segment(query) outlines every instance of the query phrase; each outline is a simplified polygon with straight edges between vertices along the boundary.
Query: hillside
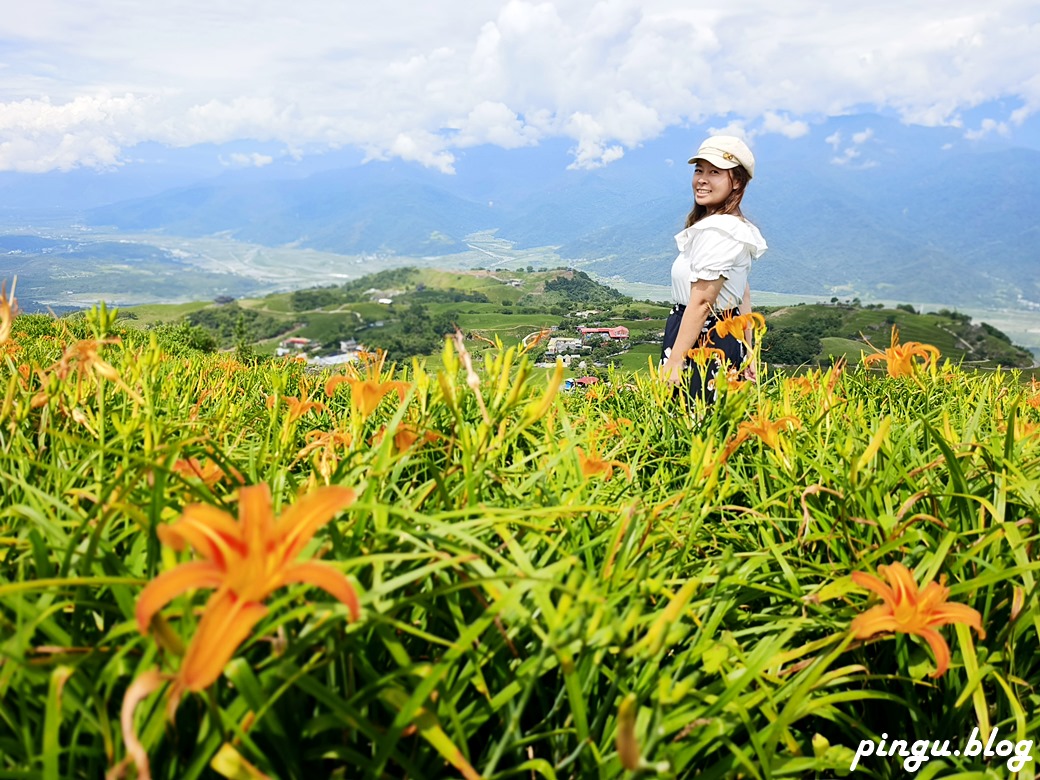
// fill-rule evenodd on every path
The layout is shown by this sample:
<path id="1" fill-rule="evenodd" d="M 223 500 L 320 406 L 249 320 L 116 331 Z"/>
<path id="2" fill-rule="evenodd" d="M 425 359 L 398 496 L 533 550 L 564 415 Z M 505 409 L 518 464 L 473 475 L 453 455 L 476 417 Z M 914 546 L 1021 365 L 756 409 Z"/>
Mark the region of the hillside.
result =
<path id="1" fill-rule="evenodd" d="M 592 359 L 601 362 L 616 362 L 629 369 L 644 367 L 648 358 L 655 359 L 668 307 L 659 303 L 636 301 L 572 269 L 537 270 L 457 271 L 405 267 L 371 274 L 346 283 L 217 304 L 133 307 L 123 311 L 123 316 L 143 327 L 162 322 L 193 332 L 198 343 L 224 347 L 248 345 L 259 354 L 273 354 L 286 335 L 311 340 L 307 354 L 318 357 L 340 353 L 341 343 L 353 340 L 372 350 L 384 348 L 395 361 L 415 355 L 436 355 L 441 351 L 443 335 L 458 328 L 476 339 L 516 344 L 531 333 L 547 328 L 561 335 L 571 335 L 582 325 L 626 326 L 631 333 L 628 341 L 598 345 Z M 856 363 L 861 353 L 888 347 L 893 325 L 899 328 L 901 342 L 917 341 L 937 346 L 944 358 L 978 367 L 1031 366 L 1034 358 L 997 329 L 951 310 L 920 313 L 907 306 L 893 309 L 834 299 L 831 303 L 761 309 L 769 328 L 763 345 L 763 360 L 776 365 L 826 364 L 839 354 Z"/>

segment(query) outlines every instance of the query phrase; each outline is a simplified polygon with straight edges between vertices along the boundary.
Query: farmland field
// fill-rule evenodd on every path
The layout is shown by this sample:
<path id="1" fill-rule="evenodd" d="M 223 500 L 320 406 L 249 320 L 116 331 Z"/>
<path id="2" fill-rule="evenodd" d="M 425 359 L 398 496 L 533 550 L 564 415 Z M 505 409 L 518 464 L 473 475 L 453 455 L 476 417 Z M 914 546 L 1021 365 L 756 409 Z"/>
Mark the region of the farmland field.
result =
<path id="1" fill-rule="evenodd" d="M 72 322 L 11 313 L 0 305 L 0 778 L 402 778 L 835 777 L 904 777 L 908 747 L 926 741 L 919 777 L 1034 777 L 1040 728 L 1040 605 L 1036 591 L 1040 460 L 1040 384 L 1008 371 L 979 372 L 917 358 L 902 371 L 895 351 L 875 371 L 839 364 L 793 376 L 763 369 L 757 383 L 722 382 L 715 408 L 689 407 L 647 370 L 616 372 L 588 391 L 561 392 L 562 369 L 535 369 L 520 350 L 449 338 L 437 366 L 418 359 L 396 366 L 374 358 L 342 375 L 311 373 L 292 360 L 250 362 L 196 352 L 165 335 L 123 328 L 102 308 Z M 1005 752 L 952 751 L 977 734 Z M 903 754 L 884 756 L 880 740 L 903 741 Z M 649 344 L 629 354 L 645 364 Z"/>

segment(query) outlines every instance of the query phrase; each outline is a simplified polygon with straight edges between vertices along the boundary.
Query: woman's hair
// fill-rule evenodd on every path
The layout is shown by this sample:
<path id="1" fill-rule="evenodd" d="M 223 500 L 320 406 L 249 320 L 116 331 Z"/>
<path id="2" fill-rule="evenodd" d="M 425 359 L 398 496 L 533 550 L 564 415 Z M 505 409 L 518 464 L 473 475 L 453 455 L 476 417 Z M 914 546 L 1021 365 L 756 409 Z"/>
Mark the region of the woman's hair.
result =
<path id="1" fill-rule="evenodd" d="M 729 170 L 733 186 L 733 190 L 725 202 L 719 207 L 710 213 L 715 214 L 733 214 L 740 215 L 740 204 L 750 178 L 744 166 L 739 165 Z M 687 216 L 685 225 L 686 229 L 710 214 L 709 210 L 704 206 L 695 203 L 692 209 Z"/>

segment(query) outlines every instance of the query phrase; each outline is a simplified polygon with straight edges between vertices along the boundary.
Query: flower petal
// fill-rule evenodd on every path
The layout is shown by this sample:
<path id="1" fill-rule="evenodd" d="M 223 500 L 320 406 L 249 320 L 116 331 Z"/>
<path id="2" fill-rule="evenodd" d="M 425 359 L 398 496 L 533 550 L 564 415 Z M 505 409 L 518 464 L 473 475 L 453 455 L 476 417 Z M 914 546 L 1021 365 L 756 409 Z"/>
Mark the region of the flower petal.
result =
<path id="1" fill-rule="evenodd" d="M 926 623 L 929 628 L 933 628 L 943 625 L 961 623 L 973 628 L 981 639 L 985 639 L 986 633 L 983 628 L 981 614 L 973 608 L 963 604 L 946 602 L 931 610 L 927 617 Z"/>
<path id="2" fill-rule="evenodd" d="M 321 588 L 339 600 L 347 606 L 352 620 L 357 621 L 360 616 L 360 605 L 356 590 L 345 575 L 330 565 L 317 561 L 308 561 L 288 566 L 282 578 L 282 584 L 304 583 Z"/>
<path id="3" fill-rule="evenodd" d="M 891 564 L 878 566 L 878 571 L 882 573 L 890 583 L 896 606 L 906 604 L 915 605 L 919 602 L 917 585 L 912 574 L 907 567 L 899 562 Z"/>
<path id="4" fill-rule="evenodd" d="M 282 561 L 287 562 L 293 560 L 321 527 L 327 523 L 341 510 L 355 502 L 356 494 L 354 490 L 337 486 L 326 486 L 304 496 L 281 514 L 277 525 L 276 532 L 282 551 Z"/>
<path id="5" fill-rule="evenodd" d="M 241 600 L 229 591 L 223 590 L 214 595 L 210 600 L 189 646 L 177 676 L 179 688 L 197 692 L 203 690 L 215 681 L 240 645 L 249 635 L 256 624 L 267 612 L 267 608 L 260 603 Z"/>
<path id="6" fill-rule="evenodd" d="M 898 630 L 898 625 L 892 613 L 891 607 L 886 604 L 879 604 L 854 618 L 849 628 L 857 639 L 867 639 L 879 633 Z"/>
<path id="7" fill-rule="evenodd" d="M 161 608 L 178 596 L 192 588 L 218 588 L 223 580 L 223 570 L 211 561 L 196 561 L 182 564 L 160 575 L 151 581 L 139 595 L 135 611 L 136 622 L 141 633 L 146 634 L 152 618 Z"/>
<path id="8" fill-rule="evenodd" d="M 157 530 L 161 542 L 175 550 L 182 550 L 186 542 L 200 555 L 222 566 L 226 566 L 229 555 L 232 551 L 240 556 L 245 552 L 240 529 L 233 516 L 216 507 L 206 504 L 191 504 L 185 508 L 180 517 L 169 526 L 160 526 Z"/>
<path id="9" fill-rule="evenodd" d="M 327 396 L 332 397 L 335 393 L 337 387 L 345 382 L 349 382 L 351 380 L 347 376 L 339 375 L 340 376 L 335 376 L 328 379 L 325 386 L 325 391 Z"/>
<path id="10" fill-rule="evenodd" d="M 241 537 L 245 545 L 248 560 L 262 559 L 269 543 L 274 537 L 275 524 L 271 494 L 267 483 L 243 487 L 239 492 L 239 501 L 238 512 Z"/>
<path id="11" fill-rule="evenodd" d="M 951 656 L 949 648 L 946 642 L 943 638 L 937 631 L 930 629 L 924 629 L 911 632 L 925 639 L 931 648 L 935 656 L 937 670 L 929 676 L 937 678 L 943 675 L 947 670 L 949 666 Z"/>
<path id="12" fill-rule="evenodd" d="M 865 572 L 855 571 L 851 573 L 851 580 L 857 585 L 872 591 L 883 599 L 887 605 L 892 606 L 895 602 L 895 596 L 891 588 L 880 579 L 874 575 Z"/>

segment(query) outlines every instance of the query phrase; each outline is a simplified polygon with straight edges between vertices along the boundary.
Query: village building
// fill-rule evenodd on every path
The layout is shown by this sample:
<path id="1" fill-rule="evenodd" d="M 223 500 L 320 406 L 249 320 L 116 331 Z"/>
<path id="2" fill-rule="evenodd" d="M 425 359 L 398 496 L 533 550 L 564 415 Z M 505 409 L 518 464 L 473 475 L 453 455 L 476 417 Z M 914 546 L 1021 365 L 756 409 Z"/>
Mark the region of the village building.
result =
<path id="1" fill-rule="evenodd" d="M 282 340 L 276 349 L 275 356 L 282 356 L 294 353 L 309 351 L 320 348 L 320 345 L 311 339 L 303 337 L 291 337 Z"/>
<path id="2" fill-rule="evenodd" d="M 621 326 L 613 327 L 579 327 L 578 330 L 583 339 L 592 336 L 600 335 L 603 340 L 627 340 L 629 337 L 629 331 L 627 327 Z"/>
<path id="3" fill-rule="evenodd" d="M 564 353 L 585 348 L 581 338 L 563 337 L 554 337 L 549 339 L 546 350 L 548 354 L 560 355 Z"/>

